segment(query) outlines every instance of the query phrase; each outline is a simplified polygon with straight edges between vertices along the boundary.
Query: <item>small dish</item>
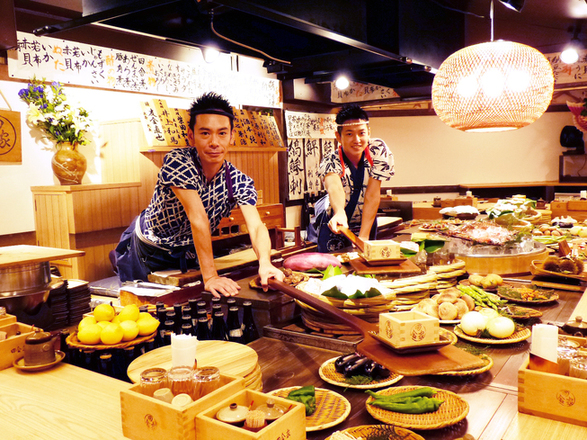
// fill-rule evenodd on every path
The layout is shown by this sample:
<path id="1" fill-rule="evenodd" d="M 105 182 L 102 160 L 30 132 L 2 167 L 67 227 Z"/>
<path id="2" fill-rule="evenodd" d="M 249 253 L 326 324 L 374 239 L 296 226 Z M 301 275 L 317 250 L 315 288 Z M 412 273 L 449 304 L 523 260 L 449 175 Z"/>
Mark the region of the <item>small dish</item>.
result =
<path id="1" fill-rule="evenodd" d="M 24 357 L 18 359 L 13 362 L 13 366 L 18 369 L 22 371 L 28 371 L 32 372 L 45 370 L 50 368 L 62 361 L 65 357 L 65 353 L 61 351 L 57 350 L 55 353 L 56 359 L 52 362 L 45 364 L 26 366 L 24 363 Z"/>
<path id="2" fill-rule="evenodd" d="M 452 339 L 443 332 L 439 332 L 439 341 L 433 343 L 422 345 L 403 347 L 396 347 L 383 337 L 379 336 L 376 332 L 371 331 L 368 333 L 381 343 L 390 348 L 397 353 L 400 354 L 416 353 L 421 352 L 437 350 L 447 345 L 451 345 Z"/>
<path id="3" fill-rule="evenodd" d="M 345 388 L 362 389 L 375 389 L 389 386 L 401 380 L 405 376 L 391 372 L 389 377 L 385 378 L 386 379 L 374 380 L 367 384 L 353 384 L 347 383 L 344 375 L 336 371 L 335 366 L 335 362 L 338 357 L 335 357 L 324 362 L 319 369 L 319 375 L 325 382 Z"/>
<path id="4" fill-rule="evenodd" d="M 507 344 L 520 342 L 529 339 L 531 335 L 531 330 L 527 328 L 524 328 L 515 332 L 510 336 L 508 338 L 500 339 L 477 337 L 470 336 L 463 332 L 460 326 L 455 326 L 454 333 L 459 337 L 468 341 L 480 343 L 490 345 L 503 345 Z"/>

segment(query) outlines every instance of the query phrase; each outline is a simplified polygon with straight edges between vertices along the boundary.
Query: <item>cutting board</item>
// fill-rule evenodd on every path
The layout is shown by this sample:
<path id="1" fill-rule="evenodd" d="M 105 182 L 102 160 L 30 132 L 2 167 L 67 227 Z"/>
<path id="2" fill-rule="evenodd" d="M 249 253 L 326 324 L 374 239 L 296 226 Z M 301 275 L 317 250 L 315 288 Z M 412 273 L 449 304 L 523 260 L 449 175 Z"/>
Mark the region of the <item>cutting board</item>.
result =
<path id="1" fill-rule="evenodd" d="M 78 257 L 85 255 L 84 251 L 46 247 L 27 245 L 16 245 L 12 246 L 0 247 L 0 268 L 12 266 L 43 262 L 65 258 Z"/>
<path id="2" fill-rule="evenodd" d="M 357 258 L 350 260 L 350 264 L 358 275 L 371 274 L 375 275 L 380 274 L 405 275 L 416 275 L 421 273 L 421 269 L 414 263 L 408 259 L 399 264 L 393 265 L 368 265 L 363 258 Z"/>
<path id="3" fill-rule="evenodd" d="M 196 354 L 197 363 L 199 367 L 208 366 L 214 366 L 218 368 L 222 374 L 244 377 L 249 374 L 254 372 L 258 364 L 258 355 L 254 350 L 246 345 L 227 341 L 215 341 L 199 341 Z M 156 367 L 160 367 L 169 370 L 172 365 L 171 345 L 155 349 L 144 354 L 132 361 L 127 370 L 128 376 L 133 383 L 138 383 L 140 379 L 140 373 L 146 369 Z"/>

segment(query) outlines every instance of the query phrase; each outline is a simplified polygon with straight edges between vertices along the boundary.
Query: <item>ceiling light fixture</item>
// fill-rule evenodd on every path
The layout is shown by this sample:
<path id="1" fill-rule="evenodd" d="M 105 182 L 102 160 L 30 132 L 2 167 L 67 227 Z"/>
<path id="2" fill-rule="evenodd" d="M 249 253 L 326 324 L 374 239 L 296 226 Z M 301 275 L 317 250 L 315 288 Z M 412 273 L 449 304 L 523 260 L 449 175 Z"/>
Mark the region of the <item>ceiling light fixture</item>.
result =
<path id="1" fill-rule="evenodd" d="M 348 88 L 350 84 L 350 82 L 348 78 L 346 76 L 342 75 L 335 80 L 335 86 L 340 90 L 344 90 Z"/>
<path id="2" fill-rule="evenodd" d="M 502 4 L 510 9 L 514 10 L 517 12 L 521 12 L 525 2 L 525 0 L 499 0 Z"/>
<path id="3" fill-rule="evenodd" d="M 573 32 L 573 36 L 571 40 L 565 47 L 563 51 L 560 56 L 561 61 L 567 64 L 573 64 L 577 62 L 579 58 L 579 52 L 585 48 L 578 37 L 579 33 L 581 32 L 582 24 L 580 20 L 577 20 L 577 24 L 569 28 L 569 32 Z"/>
<path id="4" fill-rule="evenodd" d="M 221 53 L 215 48 L 213 47 L 205 47 L 203 50 L 203 55 L 205 62 L 209 63 L 210 64 L 216 61 Z"/>
<path id="5" fill-rule="evenodd" d="M 493 42 L 493 0 L 490 7 L 491 33 L 491 41 L 467 47 L 456 52 L 444 61 L 435 76 L 432 87 L 432 102 L 435 111 L 442 121 L 451 127 L 464 131 L 475 131 L 479 132 L 513 130 L 527 126 L 539 118 L 546 110 L 552 98 L 554 86 L 554 78 L 551 65 L 541 52 L 531 47 L 518 43 L 500 40 Z"/>

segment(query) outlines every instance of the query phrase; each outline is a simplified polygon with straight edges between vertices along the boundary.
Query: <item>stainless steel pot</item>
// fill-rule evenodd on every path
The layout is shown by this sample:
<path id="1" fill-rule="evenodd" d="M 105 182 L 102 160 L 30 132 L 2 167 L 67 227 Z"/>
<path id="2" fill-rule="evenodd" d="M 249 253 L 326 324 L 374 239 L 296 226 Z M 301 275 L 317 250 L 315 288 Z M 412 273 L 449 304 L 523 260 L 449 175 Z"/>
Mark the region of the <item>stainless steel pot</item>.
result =
<path id="1" fill-rule="evenodd" d="M 29 313 L 33 312 L 43 303 L 47 300 L 49 295 L 51 278 L 49 262 L 41 262 L 39 263 L 30 263 L 0 268 L 0 306 L 6 307 L 8 313 L 14 314 L 23 311 Z"/>

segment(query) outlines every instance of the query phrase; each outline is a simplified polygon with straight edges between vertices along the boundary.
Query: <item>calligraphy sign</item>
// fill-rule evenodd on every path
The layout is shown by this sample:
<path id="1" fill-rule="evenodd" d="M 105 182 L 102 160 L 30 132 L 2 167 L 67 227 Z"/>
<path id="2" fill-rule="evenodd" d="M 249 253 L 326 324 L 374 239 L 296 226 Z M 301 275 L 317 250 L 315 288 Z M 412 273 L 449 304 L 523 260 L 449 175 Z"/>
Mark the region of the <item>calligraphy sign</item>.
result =
<path id="1" fill-rule="evenodd" d="M 373 84 L 368 84 L 353 82 L 351 80 L 349 87 L 343 90 L 337 89 L 333 82 L 331 85 L 331 101 L 337 103 L 347 103 L 367 101 L 390 99 L 395 98 L 399 100 L 401 98 L 394 89 Z"/>
<path id="2" fill-rule="evenodd" d="M 15 163 L 22 163 L 22 157 L 20 113 L 6 110 L 0 110 L 0 162 Z"/>
<path id="3" fill-rule="evenodd" d="M 274 108 L 282 107 L 279 80 L 216 69 L 204 62 L 188 63 L 92 45 L 25 33 L 17 32 L 18 45 L 17 49 L 9 51 L 8 64 L 10 76 L 18 78 L 28 79 L 34 76 L 64 83 L 111 89 L 184 97 L 193 97 L 209 91 L 214 91 L 223 95 L 234 105 L 250 105 Z"/>
<path id="4" fill-rule="evenodd" d="M 587 82 L 587 50 L 579 50 L 579 58 L 577 62 L 572 64 L 567 64 L 561 61 L 560 57 L 560 53 L 553 53 L 544 55 L 550 63 L 553 70 L 554 77 L 556 85 Z"/>
<path id="5" fill-rule="evenodd" d="M 289 139 L 298 138 L 312 138 L 316 139 L 327 138 L 333 138 L 336 130 L 335 115 L 331 114 L 318 114 L 310 113 L 285 111 L 287 135 Z"/>

